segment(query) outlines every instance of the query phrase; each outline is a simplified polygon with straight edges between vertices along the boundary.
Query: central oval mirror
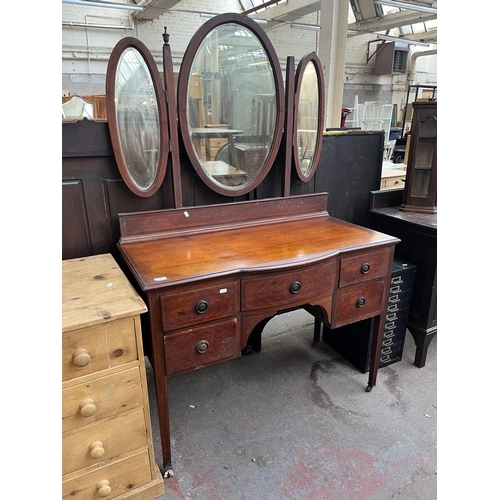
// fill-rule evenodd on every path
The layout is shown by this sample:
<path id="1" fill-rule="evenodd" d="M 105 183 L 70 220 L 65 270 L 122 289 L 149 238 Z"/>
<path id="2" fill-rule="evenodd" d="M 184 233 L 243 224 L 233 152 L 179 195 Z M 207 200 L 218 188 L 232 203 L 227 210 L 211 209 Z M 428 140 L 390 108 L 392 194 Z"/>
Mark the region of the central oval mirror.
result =
<path id="1" fill-rule="evenodd" d="M 269 170 L 276 157 L 283 131 L 284 117 L 284 97 L 282 76 L 277 57 L 267 36 L 256 23 L 239 14 L 223 14 L 207 21 L 194 36 L 186 51 L 180 71 L 178 97 L 180 127 L 187 153 L 194 167 L 204 182 L 218 193 L 231 196 L 245 194 L 258 185 Z"/>

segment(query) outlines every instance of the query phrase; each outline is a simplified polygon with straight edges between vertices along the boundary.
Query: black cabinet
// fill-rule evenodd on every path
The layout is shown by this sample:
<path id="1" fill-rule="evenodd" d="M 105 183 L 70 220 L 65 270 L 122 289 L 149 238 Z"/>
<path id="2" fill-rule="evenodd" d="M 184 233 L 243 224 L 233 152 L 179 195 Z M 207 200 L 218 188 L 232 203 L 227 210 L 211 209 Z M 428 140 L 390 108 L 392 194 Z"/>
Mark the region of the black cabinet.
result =
<path id="1" fill-rule="evenodd" d="M 391 283 L 386 312 L 384 335 L 380 352 L 379 369 L 402 360 L 407 324 L 416 266 L 407 262 L 395 259 L 392 266 Z M 368 372 L 369 368 L 372 337 L 373 319 L 371 318 L 366 320 L 334 329 L 323 326 L 323 341 L 335 350 L 354 366 L 363 373 Z"/>

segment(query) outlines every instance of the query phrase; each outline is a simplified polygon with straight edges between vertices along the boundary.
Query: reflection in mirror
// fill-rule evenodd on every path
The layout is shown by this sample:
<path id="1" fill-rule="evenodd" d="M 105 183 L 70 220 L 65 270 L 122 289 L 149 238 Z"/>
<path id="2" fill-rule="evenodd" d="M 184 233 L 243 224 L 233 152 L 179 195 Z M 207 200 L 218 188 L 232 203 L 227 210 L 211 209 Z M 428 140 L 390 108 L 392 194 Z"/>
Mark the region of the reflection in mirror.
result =
<path id="1" fill-rule="evenodd" d="M 297 149 L 299 166 L 302 173 L 306 176 L 310 173 L 312 167 L 317 145 L 319 115 L 319 103 L 318 80 L 316 69 L 311 60 L 306 65 L 303 75 L 299 92 L 297 127 Z"/>
<path id="2" fill-rule="evenodd" d="M 131 180 L 140 191 L 148 191 L 156 180 L 160 159 L 160 125 L 158 105 L 151 75 L 144 59 L 137 49 L 130 47 L 123 51 L 117 65 L 115 84 L 115 105 L 117 125 L 121 149 Z"/>
<path id="3" fill-rule="evenodd" d="M 277 91 L 271 63 L 263 46 L 254 33 L 243 25 L 232 23 L 224 23 L 211 30 L 200 45 L 191 65 L 186 104 L 189 135 L 196 155 L 205 172 L 217 183 L 227 188 L 237 189 L 248 184 L 259 175 L 269 154 L 277 124 Z"/>

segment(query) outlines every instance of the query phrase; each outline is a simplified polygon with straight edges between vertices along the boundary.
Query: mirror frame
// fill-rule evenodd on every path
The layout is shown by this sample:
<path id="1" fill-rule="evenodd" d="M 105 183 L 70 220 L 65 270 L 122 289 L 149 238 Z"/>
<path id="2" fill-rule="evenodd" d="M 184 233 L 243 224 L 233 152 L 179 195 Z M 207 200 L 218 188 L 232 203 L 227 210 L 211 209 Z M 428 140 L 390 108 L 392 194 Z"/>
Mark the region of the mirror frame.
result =
<path id="1" fill-rule="evenodd" d="M 284 133 L 284 114 L 285 109 L 283 76 L 277 55 L 268 36 L 257 23 L 244 15 L 232 13 L 226 13 L 214 17 L 205 22 L 193 36 L 186 49 L 179 72 L 177 99 L 178 99 L 178 111 L 179 125 L 185 149 L 192 165 L 201 179 L 209 188 L 218 193 L 227 196 L 238 196 L 246 194 L 257 187 L 268 173 L 275 161 Z M 187 110 L 188 84 L 192 65 L 199 48 L 209 33 L 219 26 L 230 23 L 239 24 L 252 32 L 261 44 L 268 58 L 272 68 L 276 93 L 276 125 L 269 153 L 259 173 L 248 183 L 237 188 L 231 187 L 226 187 L 215 180 L 203 167 L 196 153 L 190 136 L 188 123 Z"/>
<path id="2" fill-rule="evenodd" d="M 154 194 L 162 184 L 165 176 L 169 152 L 169 136 L 165 93 L 157 65 L 147 47 L 138 39 L 131 37 L 125 37 L 116 44 L 110 56 L 106 78 L 106 100 L 108 123 L 113 150 L 119 171 L 127 187 L 135 194 L 141 197 L 148 197 Z M 115 86 L 117 67 L 121 56 L 127 48 L 135 48 L 142 57 L 148 69 L 153 85 L 158 108 L 160 136 L 159 140 L 160 152 L 156 176 L 151 186 L 146 190 L 141 190 L 132 179 L 122 149 L 116 116 L 115 95 Z"/>
<path id="3" fill-rule="evenodd" d="M 317 168 L 319 161 L 323 139 L 324 117 L 324 103 L 325 99 L 324 78 L 321 63 L 316 53 L 313 52 L 304 56 L 300 61 L 297 68 L 295 80 L 294 122 L 293 131 L 293 139 L 292 143 L 294 164 L 295 164 L 296 172 L 301 181 L 308 182 L 313 176 Z M 318 91 L 318 131 L 314 155 L 309 173 L 305 175 L 300 168 L 300 164 L 298 154 L 298 111 L 301 86 L 306 67 L 310 61 L 314 66 L 317 77 Z"/>

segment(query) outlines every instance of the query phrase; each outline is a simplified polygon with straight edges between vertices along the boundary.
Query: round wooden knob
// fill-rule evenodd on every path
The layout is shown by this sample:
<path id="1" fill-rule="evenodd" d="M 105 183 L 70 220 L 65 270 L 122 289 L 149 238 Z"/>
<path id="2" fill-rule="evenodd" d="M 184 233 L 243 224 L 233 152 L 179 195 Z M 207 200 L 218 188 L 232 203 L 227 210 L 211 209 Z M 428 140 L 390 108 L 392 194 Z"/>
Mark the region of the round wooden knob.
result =
<path id="1" fill-rule="evenodd" d="M 195 347 L 196 351 L 201 354 L 205 353 L 208 349 L 210 344 L 209 343 L 209 342 L 205 340 L 202 340 L 198 342 Z"/>
<path id="2" fill-rule="evenodd" d="M 110 495 L 110 494 L 112 490 L 110 484 L 108 480 L 104 480 L 100 482 L 99 482 L 97 486 L 98 495 L 100 498 L 104 498 Z"/>
<path id="3" fill-rule="evenodd" d="M 79 367 L 84 367 L 88 365 L 91 359 L 90 355 L 86 349 L 80 348 L 82 349 L 77 349 L 73 354 L 73 364 Z"/>
<path id="4" fill-rule="evenodd" d="M 80 414 L 84 417 L 89 417 L 95 414 L 97 407 L 92 399 L 86 399 L 80 402 L 79 409 Z"/>
<path id="5" fill-rule="evenodd" d="M 97 441 L 92 443 L 91 443 L 89 447 L 90 453 L 91 458 L 95 459 L 99 459 L 104 455 L 105 451 L 104 447 L 102 442 Z"/>
<path id="6" fill-rule="evenodd" d="M 209 306 L 207 301 L 203 300 L 201 300 L 196 304 L 195 309 L 197 313 L 201 314 L 205 313 L 208 309 Z"/>
<path id="7" fill-rule="evenodd" d="M 361 296 L 357 299 L 356 304 L 356 306 L 359 307 L 363 307 L 365 305 L 366 301 L 365 297 Z"/>

